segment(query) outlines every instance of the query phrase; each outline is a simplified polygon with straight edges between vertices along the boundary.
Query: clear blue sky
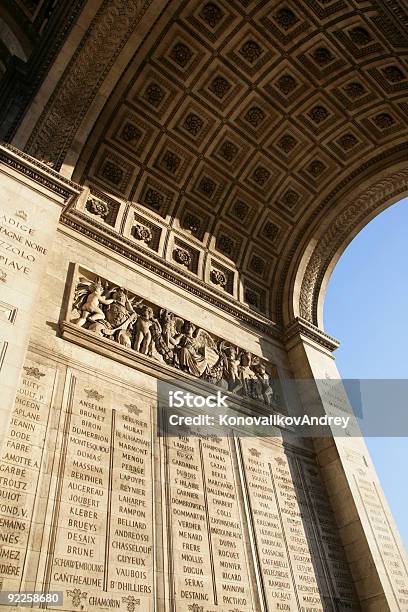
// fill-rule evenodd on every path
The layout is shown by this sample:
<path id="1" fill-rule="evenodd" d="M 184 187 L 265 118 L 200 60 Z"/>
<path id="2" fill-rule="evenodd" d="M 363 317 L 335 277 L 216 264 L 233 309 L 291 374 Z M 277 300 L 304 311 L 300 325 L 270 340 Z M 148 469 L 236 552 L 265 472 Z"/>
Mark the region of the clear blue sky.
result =
<path id="1" fill-rule="evenodd" d="M 408 379 L 408 327 L 406 322 L 408 310 L 408 198 L 393 205 L 370 222 L 349 245 L 336 266 L 330 280 L 325 302 L 324 312 L 325 330 L 341 341 L 341 346 L 335 353 L 337 365 L 343 378 L 361 378 L 372 379 L 391 378 Z M 408 438 L 367 438 L 367 444 L 407 550 L 408 549 Z"/>

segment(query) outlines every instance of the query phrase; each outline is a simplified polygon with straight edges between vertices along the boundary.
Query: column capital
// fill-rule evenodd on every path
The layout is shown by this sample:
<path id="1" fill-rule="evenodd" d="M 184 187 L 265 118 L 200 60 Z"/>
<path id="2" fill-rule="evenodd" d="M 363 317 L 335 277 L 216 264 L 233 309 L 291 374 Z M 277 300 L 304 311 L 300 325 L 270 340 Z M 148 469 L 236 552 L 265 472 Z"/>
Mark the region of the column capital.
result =
<path id="1" fill-rule="evenodd" d="M 304 341 L 320 347 L 331 353 L 335 351 L 340 345 L 339 341 L 302 317 L 296 317 L 285 329 L 283 339 L 288 349 L 296 345 L 300 341 Z"/>

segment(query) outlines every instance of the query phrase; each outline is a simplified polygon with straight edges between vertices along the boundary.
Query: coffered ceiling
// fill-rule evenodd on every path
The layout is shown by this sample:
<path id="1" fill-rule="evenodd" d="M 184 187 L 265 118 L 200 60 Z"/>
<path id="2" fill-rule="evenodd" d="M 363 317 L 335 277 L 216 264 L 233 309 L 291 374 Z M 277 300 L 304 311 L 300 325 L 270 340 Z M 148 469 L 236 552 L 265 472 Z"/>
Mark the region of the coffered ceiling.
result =
<path id="1" fill-rule="evenodd" d="M 185 271 L 267 315 L 273 314 L 272 295 L 282 268 L 283 254 L 289 250 L 293 241 L 308 232 L 313 214 L 332 190 L 380 154 L 385 161 L 398 144 L 406 142 L 408 122 L 408 18 L 396 3 L 385 0 L 230 0 L 188 0 L 168 4 L 127 69 L 98 120 L 79 161 L 74 179 L 89 185 L 94 193 L 106 203 L 110 211 L 102 216 L 108 224 L 119 226 L 142 248 L 150 249 Z M 133 203 L 126 210 L 127 218 L 118 224 L 116 201 Z"/>

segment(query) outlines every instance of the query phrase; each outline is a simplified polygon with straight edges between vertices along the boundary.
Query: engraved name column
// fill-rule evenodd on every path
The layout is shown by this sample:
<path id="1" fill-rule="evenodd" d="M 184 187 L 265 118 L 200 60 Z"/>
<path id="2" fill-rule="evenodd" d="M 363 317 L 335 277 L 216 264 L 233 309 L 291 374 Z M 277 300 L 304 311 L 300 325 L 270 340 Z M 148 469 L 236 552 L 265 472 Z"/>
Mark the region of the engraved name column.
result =
<path id="1" fill-rule="evenodd" d="M 222 607 L 229 607 L 243 611 L 253 609 L 253 601 L 250 589 L 246 554 L 244 544 L 245 537 L 241 517 L 231 449 L 230 450 L 231 439 L 214 437 L 207 440 L 203 440 L 201 444 L 205 476 L 205 481 L 209 518 L 209 525 L 213 558 L 215 582 L 217 591 L 217 603 Z"/>
<path id="2" fill-rule="evenodd" d="M 392 588 L 395 597 L 400 610 L 408 610 L 408 571 L 406 562 L 395 538 L 391 525 L 380 496 L 379 489 L 374 480 L 370 480 L 370 474 L 366 471 L 360 468 L 354 476 L 367 516 L 368 520 Z"/>
<path id="3" fill-rule="evenodd" d="M 53 519 L 51 538 L 51 556 L 46 577 L 50 589 L 63 591 L 66 603 L 65 609 L 76 608 L 74 599 L 83 592 L 81 604 L 87 603 L 85 598 L 94 593 L 99 595 L 105 586 L 107 569 L 105 561 L 106 547 L 106 525 L 107 521 L 110 477 L 112 410 L 113 394 L 107 389 L 102 389 L 89 377 L 73 377 L 70 397 L 65 417 L 56 496 L 57 504 Z"/>
<path id="4" fill-rule="evenodd" d="M 61 434 L 61 450 L 58 471 L 55 508 L 53 512 L 48 561 L 45 578 L 47 588 L 64 592 L 64 609 L 74 610 L 80 605 L 82 610 L 112 608 L 136 612 L 142 610 L 146 612 L 153 610 L 154 589 L 153 566 L 154 549 L 153 532 L 154 519 L 152 469 L 152 433 L 150 405 L 141 399 L 136 392 L 114 383 L 76 372 L 68 384 L 67 403 Z"/>
<path id="5" fill-rule="evenodd" d="M 31 564 L 32 572 L 26 570 L 30 560 L 35 557 L 40 544 L 38 537 L 33 541 L 35 530 L 34 512 L 42 462 L 45 451 L 44 444 L 50 411 L 50 406 L 55 377 L 55 370 L 27 360 L 24 367 L 9 428 L 5 431 L 6 437 L 3 452 L 0 458 L 0 581 L 4 590 L 20 591 L 33 586 L 36 563 Z"/>
<path id="6" fill-rule="evenodd" d="M 316 534 L 312 524 L 305 492 L 296 467 L 296 456 L 292 453 L 286 452 L 285 454 L 274 449 L 270 456 L 269 467 L 278 505 L 285 540 L 294 577 L 296 590 L 301 610 L 311 607 L 317 612 L 321 612 L 332 609 L 333 603 L 320 557 L 316 539 Z"/>
<path id="7" fill-rule="evenodd" d="M 167 509 L 169 530 L 168 536 L 171 543 L 170 550 L 170 569 L 175 609 L 184 611 L 192 609 L 192 604 L 214 604 L 216 599 L 213 575 L 214 571 L 208 528 L 208 512 L 202 467 L 201 442 L 197 437 L 181 437 L 179 438 L 169 438 L 167 442 L 167 499 L 164 505 Z"/>
<path id="8" fill-rule="evenodd" d="M 345 610 L 360 610 L 343 546 L 341 544 L 332 508 L 320 474 L 313 459 L 301 458 L 297 457 L 297 463 L 309 504 L 310 516 L 308 523 L 315 533 L 317 543 L 322 552 L 325 565 L 335 598 Z M 301 562 L 298 569 L 304 569 Z"/>
<path id="9" fill-rule="evenodd" d="M 233 455 L 228 438 L 211 438 L 182 437 L 167 439 L 168 463 L 168 492 L 169 532 L 171 560 L 171 577 L 173 581 L 174 608 L 178 611 L 205 610 L 232 610 L 249 611 L 254 609 L 254 600 L 249 581 L 249 570 L 245 547 L 245 537 L 239 504 L 237 487 L 234 474 Z"/>
<path id="10" fill-rule="evenodd" d="M 116 397 L 117 408 L 112 425 L 114 440 L 110 488 L 111 492 L 108 511 L 107 557 L 106 562 L 107 567 L 106 584 L 109 592 L 116 592 L 123 604 L 135 611 L 141 610 L 148 612 L 153 609 L 153 557 L 154 541 L 153 526 L 154 522 L 152 460 L 152 420 L 150 404 L 140 400 L 136 401 L 130 397 Z"/>
<path id="11" fill-rule="evenodd" d="M 257 554 L 259 562 L 267 610 L 270 612 L 299 610 L 299 604 L 297 599 L 289 555 L 285 540 L 279 509 L 271 477 L 269 462 L 270 456 L 269 449 L 261 445 L 257 440 L 243 438 L 240 442 L 243 458 L 245 477 L 255 534 Z"/>

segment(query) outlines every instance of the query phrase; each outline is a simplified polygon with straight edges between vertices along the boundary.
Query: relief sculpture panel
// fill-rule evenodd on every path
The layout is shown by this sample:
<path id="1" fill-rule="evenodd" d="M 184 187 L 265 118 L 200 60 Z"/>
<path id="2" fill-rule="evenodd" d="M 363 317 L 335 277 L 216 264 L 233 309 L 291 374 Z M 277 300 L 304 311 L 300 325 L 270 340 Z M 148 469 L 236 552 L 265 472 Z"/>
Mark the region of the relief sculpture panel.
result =
<path id="1" fill-rule="evenodd" d="M 271 363 L 177 315 L 169 309 L 168 305 L 158 305 L 137 295 L 112 281 L 104 279 L 79 266 L 75 266 L 70 299 L 66 320 L 61 325 L 63 336 L 76 342 L 80 341 L 79 329 L 91 332 L 98 340 L 105 339 L 112 344 L 112 352 L 115 345 L 128 350 L 133 357 L 142 356 L 152 360 L 152 368 L 157 364 L 164 365 L 199 379 L 216 385 L 224 390 L 267 405 L 278 407 L 282 403 L 276 369 Z"/>

